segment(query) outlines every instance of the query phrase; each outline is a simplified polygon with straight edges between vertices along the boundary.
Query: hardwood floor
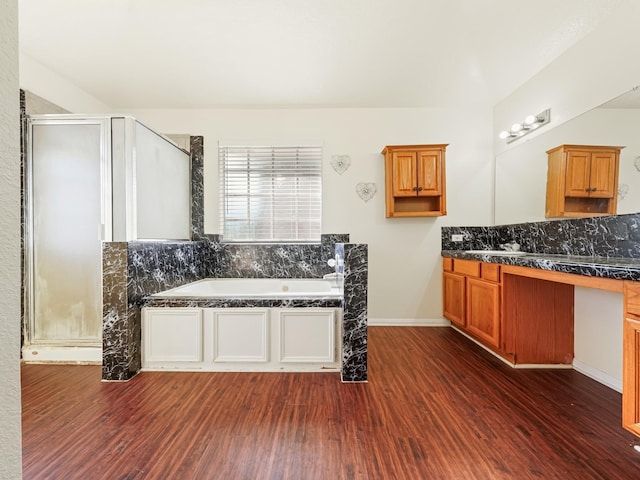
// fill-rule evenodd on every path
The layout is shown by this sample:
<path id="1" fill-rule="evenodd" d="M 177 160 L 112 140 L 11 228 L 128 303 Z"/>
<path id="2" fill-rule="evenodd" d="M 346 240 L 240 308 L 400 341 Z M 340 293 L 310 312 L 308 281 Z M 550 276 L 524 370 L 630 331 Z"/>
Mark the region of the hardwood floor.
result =
<path id="1" fill-rule="evenodd" d="M 23 457 L 24 479 L 301 479 L 629 479 L 640 478 L 640 453 L 632 448 L 640 439 L 621 428 L 621 395 L 572 370 L 514 370 L 449 328 L 373 327 L 369 329 L 369 384 L 341 384 L 336 373 L 186 373 L 144 372 L 128 383 L 102 383 L 98 366 L 60 366 L 26 365 L 22 368 L 23 414 Z"/>

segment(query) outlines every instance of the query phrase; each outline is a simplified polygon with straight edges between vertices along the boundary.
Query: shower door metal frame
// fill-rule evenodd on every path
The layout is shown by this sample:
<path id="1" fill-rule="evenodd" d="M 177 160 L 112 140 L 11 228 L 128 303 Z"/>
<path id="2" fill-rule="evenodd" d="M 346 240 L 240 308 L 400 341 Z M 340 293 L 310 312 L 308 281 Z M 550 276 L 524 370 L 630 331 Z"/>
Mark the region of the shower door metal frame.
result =
<path id="1" fill-rule="evenodd" d="M 100 139 L 100 182 L 101 216 L 100 220 L 102 241 L 111 241 L 113 233 L 112 188 L 111 139 L 111 118 L 103 115 L 35 115 L 27 117 L 27 150 L 25 170 L 24 215 L 24 263 L 24 296 L 25 314 L 24 329 L 24 348 L 33 345 L 59 347 L 102 347 L 101 339 L 94 341 L 79 339 L 75 342 L 71 339 L 61 340 L 38 340 L 34 338 L 35 322 L 35 299 L 34 294 L 35 288 L 34 235 L 33 160 L 33 125 L 99 125 L 101 130 Z M 102 285 L 102 277 L 99 284 Z"/>

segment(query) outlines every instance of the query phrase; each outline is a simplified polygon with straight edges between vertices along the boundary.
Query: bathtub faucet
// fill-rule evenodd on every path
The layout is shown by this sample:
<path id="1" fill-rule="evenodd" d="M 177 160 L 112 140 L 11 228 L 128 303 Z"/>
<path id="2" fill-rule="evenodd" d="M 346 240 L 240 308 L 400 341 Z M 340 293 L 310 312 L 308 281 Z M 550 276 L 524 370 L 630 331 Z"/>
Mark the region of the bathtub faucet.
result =
<path id="1" fill-rule="evenodd" d="M 343 259 L 338 255 L 337 254 L 334 258 L 330 258 L 327 262 L 327 263 L 330 267 L 334 267 L 337 265 L 338 267 L 342 267 L 344 263 Z"/>

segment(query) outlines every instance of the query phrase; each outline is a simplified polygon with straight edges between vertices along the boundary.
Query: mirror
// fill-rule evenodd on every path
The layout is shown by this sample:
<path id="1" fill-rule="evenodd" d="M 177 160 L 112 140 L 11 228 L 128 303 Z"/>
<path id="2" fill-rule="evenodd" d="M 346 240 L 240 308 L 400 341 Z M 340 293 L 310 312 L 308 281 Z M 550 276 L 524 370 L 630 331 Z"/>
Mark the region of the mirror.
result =
<path id="1" fill-rule="evenodd" d="M 617 214 L 640 212 L 640 86 L 634 89 L 600 106 L 531 139 L 522 138 L 522 143 L 496 157 L 495 186 L 495 225 L 550 220 L 545 218 L 546 179 L 547 179 L 547 151 L 562 144 L 623 146 L 620 157 L 618 204 Z"/>

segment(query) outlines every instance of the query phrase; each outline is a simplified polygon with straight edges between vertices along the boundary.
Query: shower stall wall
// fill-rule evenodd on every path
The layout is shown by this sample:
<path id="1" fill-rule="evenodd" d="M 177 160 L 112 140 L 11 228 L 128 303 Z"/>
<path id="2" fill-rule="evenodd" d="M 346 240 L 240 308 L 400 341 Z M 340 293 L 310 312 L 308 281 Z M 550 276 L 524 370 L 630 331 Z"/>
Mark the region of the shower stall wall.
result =
<path id="1" fill-rule="evenodd" d="M 190 240 L 191 170 L 189 154 L 133 118 L 124 116 L 38 115 L 28 118 L 28 133 L 25 194 L 25 324 L 23 352 L 24 361 L 102 362 L 102 294 L 101 241 L 159 240 Z"/>

